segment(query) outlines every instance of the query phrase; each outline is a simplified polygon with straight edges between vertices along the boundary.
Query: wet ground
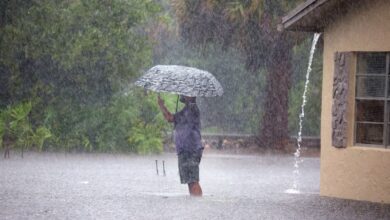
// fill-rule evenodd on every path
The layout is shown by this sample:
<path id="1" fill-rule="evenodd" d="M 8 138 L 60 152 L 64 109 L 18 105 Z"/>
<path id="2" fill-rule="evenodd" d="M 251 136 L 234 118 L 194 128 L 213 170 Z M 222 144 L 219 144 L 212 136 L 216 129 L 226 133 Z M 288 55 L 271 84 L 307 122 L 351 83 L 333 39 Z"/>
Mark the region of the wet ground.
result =
<path id="1" fill-rule="evenodd" d="M 319 158 L 304 158 L 300 171 L 299 188 L 302 194 L 291 194 L 283 193 L 292 186 L 294 160 L 292 156 L 281 156 L 269 155 L 247 156 L 205 154 L 202 160 L 200 178 L 204 193 L 204 198 L 192 198 L 187 195 L 187 186 L 179 184 L 177 161 L 175 154 L 142 157 L 129 155 L 85 154 L 29 154 L 23 159 L 15 155 L 8 160 L 0 159 L 0 219 L 334 219 L 390 219 L 390 205 L 386 205 L 329 198 L 319 196 Z M 159 161 L 159 175 L 156 175 L 155 160 Z M 165 161 L 166 176 L 163 176 L 162 160 Z"/>

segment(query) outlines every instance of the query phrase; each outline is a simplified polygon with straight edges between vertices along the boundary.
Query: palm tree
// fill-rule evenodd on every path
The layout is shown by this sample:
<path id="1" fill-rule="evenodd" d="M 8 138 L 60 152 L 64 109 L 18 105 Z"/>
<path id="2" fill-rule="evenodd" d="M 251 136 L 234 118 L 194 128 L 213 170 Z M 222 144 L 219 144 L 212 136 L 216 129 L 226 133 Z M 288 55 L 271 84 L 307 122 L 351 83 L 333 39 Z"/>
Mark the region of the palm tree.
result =
<path id="1" fill-rule="evenodd" d="M 265 96 L 263 104 L 263 113 L 258 140 L 259 145 L 275 148 L 283 148 L 286 142 L 289 138 L 288 127 L 288 95 L 290 86 L 292 67 L 291 63 L 292 55 L 292 49 L 297 38 L 289 33 L 277 31 L 277 25 L 284 14 L 301 0 L 200 0 L 174 0 L 172 4 L 179 24 L 181 37 L 192 45 L 201 46 L 210 42 L 220 42 L 224 46 L 233 46 L 238 48 L 246 55 L 246 68 L 255 74 L 262 68 L 267 70 L 267 78 Z"/>

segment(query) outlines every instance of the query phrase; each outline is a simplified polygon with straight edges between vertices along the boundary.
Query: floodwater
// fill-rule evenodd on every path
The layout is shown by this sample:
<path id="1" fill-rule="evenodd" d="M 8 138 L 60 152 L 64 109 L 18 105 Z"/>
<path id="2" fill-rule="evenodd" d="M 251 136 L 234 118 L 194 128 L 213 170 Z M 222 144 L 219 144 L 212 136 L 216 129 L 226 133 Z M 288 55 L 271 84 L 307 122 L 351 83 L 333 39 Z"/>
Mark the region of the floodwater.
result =
<path id="1" fill-rule="evenodd" d="M 304 162 L 300 166 L 300 178 L 297 184 L 301 194 L 288 194 L 283 192 L 290 187 L 293 180 L 293 169 L 294 157 L 289 155 L 253 155 L 249 156 L 220 154 L 203 154 L 200 176 L 204 194 L 203 198 L 193 198 L 188 196 L 186 186 L 179 183 L 176 154 L 167 154 L 156 156 L 142 156 L 99 154 L 60 154 L 46 153 L 42 154 L 28 153 L 23 160 L 17 154 L 6 160 L 0 158 L 0 219 L 371 219 L 390 219 L 390 205 L 385 205 L 323 197 L 319 197 L 319 158 L 303 158 Z M 155 159 L 159 162 L 159 175 L 156 174 Z M 166 176 L 163 176 L 162 160 L 165 161 Z"/>

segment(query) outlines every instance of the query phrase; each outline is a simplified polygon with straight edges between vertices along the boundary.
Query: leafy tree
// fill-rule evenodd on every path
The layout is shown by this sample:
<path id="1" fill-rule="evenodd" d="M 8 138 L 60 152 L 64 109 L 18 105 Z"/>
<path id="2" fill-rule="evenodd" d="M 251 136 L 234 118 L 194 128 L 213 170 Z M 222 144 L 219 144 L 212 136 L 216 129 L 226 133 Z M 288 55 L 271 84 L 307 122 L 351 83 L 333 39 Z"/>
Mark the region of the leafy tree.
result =
<path id="1" fill-rule="evenodd" d="M 45 149 L 41 144 L 43 139 L 52 136 L 46 143 L 46 149 L 52 149 L 64 147 L 69 150 L 100 150 L 125 143 L 131 123 L 122 120 L 126 119 L 123 106 L 118 105 L 121 94 L 151 61 L 151 45 L 143 28 L 147 23 L 159 10 L 158 4 L 151 0 L 115 0 L 111 1 L 101 0 L 77 0 L 73 1 L 57 0 L 27 1 L 9 0 L 1 2 L 0 15 L 2 19 L 0 23 L 0 94 L 0 108 L 23 102 L 31 102 L 32 109 L 28 117 L 31 129 L 38 131 L 32 138 L 39 149 Z M 119 121 L 117 133 L 112 133 L 112 138 L 103 138 L 102 132 L 109 127 L 117 127 L 113 123 Z M 138 105 L 135 98 L 130 99 L 132 105 Z M 129 146 L 123 144 L 121 150 Z M 30 138 L 30 145 L 34 144 Z"/>
<path id="2" fill-rule="evenodd" d="M 2 140 L 3 134 L 16 139 L 16 146 L 21 148 L 23 158 L 23 151 L 31 146 L 35 146 L 40 152 L 45 141 L 45 140 L 51 137 L 51 133 L 49 129 L 43 126 L 41 126 L 34 130 L 31 126 L 31 124 L 29 121 L 29 116 L 31 112 L 32 106 L 31 102 L 26 102 L 11 106 L 10 106 L 0 112 L 0 139 Z"/>

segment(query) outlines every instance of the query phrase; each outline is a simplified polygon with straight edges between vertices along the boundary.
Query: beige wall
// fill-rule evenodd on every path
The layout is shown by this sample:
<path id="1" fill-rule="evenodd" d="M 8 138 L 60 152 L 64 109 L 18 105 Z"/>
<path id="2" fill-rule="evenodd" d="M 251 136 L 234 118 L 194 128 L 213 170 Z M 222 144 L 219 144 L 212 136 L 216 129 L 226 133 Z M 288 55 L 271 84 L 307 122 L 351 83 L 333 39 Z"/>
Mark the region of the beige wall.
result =
<path id="1" fill-rule="evenodd" d="M 334 63 L 333 58 L 336 51 L 390 51 L 390 0 L 367 0 L 366 3 L 370 3 L 358 9 L 354 9 L 347 14 L 339 18 L 332 24 L 328 26 L 324 32 L 324 61 L 321 126 L 321 158 L 320 195 L 352 199 L 379 202 L 390 203 L 390 149 L 353 146 L 354 94 L 354 89 L 355 76 L 351 75 L 351 86 L 349 91 L 348 130 L 348 147 L 344 149 L 337 149 L 331 146 L 331 117 Z"/>

